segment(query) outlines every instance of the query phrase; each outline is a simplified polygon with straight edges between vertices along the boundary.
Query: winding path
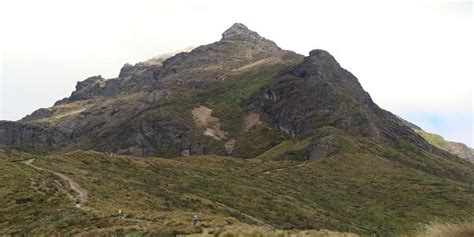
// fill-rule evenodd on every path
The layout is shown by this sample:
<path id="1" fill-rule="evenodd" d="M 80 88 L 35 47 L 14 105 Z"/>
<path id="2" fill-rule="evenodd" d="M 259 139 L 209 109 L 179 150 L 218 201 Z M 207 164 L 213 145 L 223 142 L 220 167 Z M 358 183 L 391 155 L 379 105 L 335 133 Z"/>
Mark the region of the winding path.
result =
<path id="1" fill-rule="evenodd" d="M 301 167 L 306 165 L 312 162 L 304 162 L 297 165 L 295 165 L 288 167 L 284 168 L 280 168 L 271 170 L 263 171 L 262 174 L 269 174 L 273 173 L 278 172 L 289 170 Z"/>
<path id="2" fill-rule="evenodd" d="M 77 197 L 80 198 L 82 204 L 86 203 L 88 199 L 88 194 L 87 190 L 86 190 L 79 185 L 79 184 L 69 177 L 61 173 L 47 169 L 42 168 L 37 166 L 33 164 L 34 159 L 29 159 L 31 160 L 24 161 L 23 163 L 37 170 L 48 172 L 60 177 L 68 183 L 71 189 L 78 193 Z"/>
<path id="3" fill-rule="evenodd" d="M 81 201 L 81 205 L 79 208 L 84 210 L 87 211 L 95 212 L 99 212 L 99 211 L 91 207 L 86 207 L 82 205 L 87 202 L 88 198 L 88 193 L 86 189 L 85 189 L 78 183 L 71 178 L 61 173 L 51 170 L 39 167 L 33 164 L 34 160 L 35 159 L 29 159 L 31 160 L 23 161 L 23 163 L 37 170 L 51 173 L 59 177 L 68 183 L 71 189 L 75 191 L 75 192 L 79 194 L 75 196 L 70 195 L 71 199 L 74 200 L 78 197 Z M 153 223 L 152 221 L 132 218 L 126 218 L 125 221 L 134 221 L 141 222 L 146 224 L 150 224 Z"/>

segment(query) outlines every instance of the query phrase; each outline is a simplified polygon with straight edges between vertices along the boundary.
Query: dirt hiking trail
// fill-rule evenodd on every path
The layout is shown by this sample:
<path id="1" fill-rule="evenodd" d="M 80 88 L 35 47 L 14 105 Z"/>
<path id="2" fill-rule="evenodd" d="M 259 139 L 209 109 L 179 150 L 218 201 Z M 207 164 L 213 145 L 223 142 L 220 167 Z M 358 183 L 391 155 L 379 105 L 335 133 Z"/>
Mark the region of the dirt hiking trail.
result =
<path id="1" fill-rule="evenodd" d="M 42 168 L 34 165 L 33 163 L 34 159 L 29 159 L 31 160 L 24 161 L 23 163 L 37 170 L 48 172 L 60 177 L 62 179 L 68 183 L 71 189 L 78 193 L 77 197 L 80 198 L 82 204 L 86 203 L 88 199 L 88 194 L 87 190 L 86 190 L 79 185 L 79 184 L 69 177 L 61 173 L 47 169 Z"/>

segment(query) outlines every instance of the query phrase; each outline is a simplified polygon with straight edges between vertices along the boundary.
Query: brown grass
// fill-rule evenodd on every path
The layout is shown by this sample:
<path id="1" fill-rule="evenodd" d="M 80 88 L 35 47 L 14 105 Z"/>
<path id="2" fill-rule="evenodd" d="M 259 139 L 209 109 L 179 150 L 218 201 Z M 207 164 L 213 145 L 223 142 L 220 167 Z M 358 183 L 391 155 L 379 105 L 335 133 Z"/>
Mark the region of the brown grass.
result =
<path id="1" fill-rule="evenodd" d="M 445 223 L 436 221 L 425 225 L 423 227 L 416 236 L 419 237 L 474 237 L 474 221 L 464 221 L 457 223 Z"/>
<path id="2" fill-rule="evenodd" d="M 236 226 L 234 227 L 229 227 L 219 230 L 214 233 L 215 236 L 222 237 L 272 237 L 276 236 L 287 237 L 335 237 L 356 237 L 360 235 L 358 235 L 351 233 L 336 232 L 327 230 L 306 230 L 302 231 L 298 230 L 277 230 L 266 227 L 246 226 Z"/>
<path id="3" fill-rule="evenodd" d="M 400 235 L 400 237 L 474 237 L 474 221 L 463 220 L 465 221 L 451 222 L 433 221 L 428 224 L 423 225 L 416 231 L 411 234 Z"/>

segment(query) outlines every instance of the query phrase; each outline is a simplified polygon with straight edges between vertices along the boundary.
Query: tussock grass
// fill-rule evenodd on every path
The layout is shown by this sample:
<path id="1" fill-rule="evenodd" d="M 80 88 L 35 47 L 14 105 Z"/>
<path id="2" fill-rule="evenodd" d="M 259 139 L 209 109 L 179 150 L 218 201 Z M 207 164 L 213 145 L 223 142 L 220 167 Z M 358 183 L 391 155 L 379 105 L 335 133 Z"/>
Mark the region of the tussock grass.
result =
<path id="1" fill-rule="evenodd" d="M 302 230 L 304 231 L 296 230 L 277 230 L 266 227 L 236 226 L 238 227 L 230 227 L 218 230 L 214 233 L 214 236 L 221 237 L 304 237 L 302 236 L 309 237 L 356 237 L 360 235 L 349 233 L 338 232 L 326 230 Z"/>
<path id="2" fill-rule="evenodd" d="M 467 221 L 453 222 L 449 223 L 449 222 L 434 221 L 424 225 L 416 232 L 412 235 L 407 236 L 422 237 L 474 237 L 474 221 L 469 221 L 465 220 Z"/>
<path id="3" fill-rule="evenodd" d="M 268 150 L 262 154 L 255 158 L 258 159 L 265 159 L 263 160 L 275 159 L 284 155 L 285 153 L 295 151 L 301 150 L 307 147 L 310 143 L 310 141 L 308 140 L 296 141 L 298 140 L 287 140 L 272 148 Z"/>

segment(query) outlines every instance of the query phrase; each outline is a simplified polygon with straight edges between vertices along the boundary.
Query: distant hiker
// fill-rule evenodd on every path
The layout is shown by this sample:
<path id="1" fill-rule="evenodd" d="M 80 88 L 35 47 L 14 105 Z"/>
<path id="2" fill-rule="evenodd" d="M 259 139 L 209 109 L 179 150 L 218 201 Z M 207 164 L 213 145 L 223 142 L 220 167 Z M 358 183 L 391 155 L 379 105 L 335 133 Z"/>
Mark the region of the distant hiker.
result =
<path id="1" fill-rule="evenodd" d="M 77 197 L 75 201 L 77 209 L 78 207 L 79 209 L 81 201 L 79 197 Z"/>
<path id="2" fill-rule="evenodd" d="M 118 217 L 121 219 L 125 219 L 127 216 L 120 208 L 118 212 Z"/>
<path id="3" fill-rule="evenodd" d="M 193 225 L 197 225 L 199 221 L 199 219 L 197 215 L 194 215 L 192 219 L 192 223 Z"/>

